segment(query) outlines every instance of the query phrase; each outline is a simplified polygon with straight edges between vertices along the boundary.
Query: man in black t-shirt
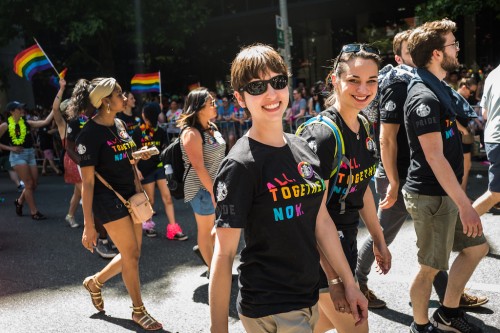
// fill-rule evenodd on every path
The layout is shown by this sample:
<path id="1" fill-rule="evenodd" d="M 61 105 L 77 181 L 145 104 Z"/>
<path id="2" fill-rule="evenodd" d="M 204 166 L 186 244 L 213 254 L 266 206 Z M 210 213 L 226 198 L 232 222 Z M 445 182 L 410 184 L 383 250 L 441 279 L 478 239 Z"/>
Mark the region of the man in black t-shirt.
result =
<path id="1" fill-rule="evenodd" d="M 404 108 L 404 120 L 409 142 L 411 158 L 406 182 L 402 189 L 406 207 L 412 216 L 417 236 L 419 270 L 411 286 L 410 293 L 413 310 L 414 321 L 411 325 L 411 332 L 442 332 L 440 330 L 460 332 L 481 332 L 481 330 L 468 322 L 459 308 L 460 297 L 466 284 L 478 263 L 488 251 L 488 246 L 482 232 L 481 222 L 460 185 L 463 172 L 463 160 L 461 142 L 456 123 L 456 110 L 452 101 L 450 88 L 442 83 L 447 71 L 452 70 L 458 66 L 457 55 L 460 48 L 453 33 L 456 29 L 455 23 L 446 19 L 430 22 L 413 30 L 408 40 L 408 47 L 413 61 L 417 67 L 417 75 L 409 84 L 408 95 Z M 434 313 L 431 324 L 428 317 L 428 305 L 433 279 L 439 270 L 448 270 L 449 255 L 452 249 L 461 253 L 453 263 L 446 292 L 442 305 Z"/>

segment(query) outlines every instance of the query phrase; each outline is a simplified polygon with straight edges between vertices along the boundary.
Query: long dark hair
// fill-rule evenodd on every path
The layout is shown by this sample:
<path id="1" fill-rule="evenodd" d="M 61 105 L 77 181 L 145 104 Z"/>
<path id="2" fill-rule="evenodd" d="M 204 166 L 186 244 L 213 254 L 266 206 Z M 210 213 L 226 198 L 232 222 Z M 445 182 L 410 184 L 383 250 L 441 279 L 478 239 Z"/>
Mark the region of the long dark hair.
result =
<path id="1" fill-rule="evenodd" d="M 201 87 L 191 91 L 188 95 L 185 101 L 184 107 L 185 107 L 182 113 L 176 123 L 177 127 L 181 128 L 186 126 L 193 127 L 196 125 L 201 126 L 203 125 L 199 123 L 198 113 L 210 99 L 211 96 L 207 88 Z"/>

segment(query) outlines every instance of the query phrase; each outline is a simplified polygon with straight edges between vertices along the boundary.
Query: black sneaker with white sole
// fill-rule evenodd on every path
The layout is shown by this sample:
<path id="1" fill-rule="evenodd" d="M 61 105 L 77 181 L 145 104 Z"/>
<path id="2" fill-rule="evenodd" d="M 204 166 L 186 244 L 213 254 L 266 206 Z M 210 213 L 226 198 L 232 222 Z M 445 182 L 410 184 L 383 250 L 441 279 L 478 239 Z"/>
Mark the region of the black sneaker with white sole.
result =
<path id="1" fill-rule="evenodd" d="M 468 322 L 464 312 L 460 310 L 460 315 L 456 317 L 447 317 L 443 311 L 440 306 L 434 313 L 431 321 L 433 325 L 444 331 L 450 332 L 463 333 L 483 333 L 482 329 Z"/>
<path id="2" fill-rule="evenodd" d="M 411 326 L 410 324 L 410 333 L 445 333 L 445 332 L 437 328 L 430 323 L 429 324 L 425 326 L 424 330 L 418 330 L 415 322 L 412 322 Z"/>

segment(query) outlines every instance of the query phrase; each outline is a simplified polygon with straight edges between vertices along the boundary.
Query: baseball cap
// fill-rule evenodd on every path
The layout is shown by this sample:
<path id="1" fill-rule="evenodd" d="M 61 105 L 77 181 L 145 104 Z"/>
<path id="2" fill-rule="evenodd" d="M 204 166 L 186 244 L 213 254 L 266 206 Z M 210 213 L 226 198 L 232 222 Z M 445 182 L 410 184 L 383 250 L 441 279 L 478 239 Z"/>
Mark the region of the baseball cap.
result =
<path id="1" fill-rule="evenodd" d="M 26 107 L 26 104 L 21 103 L 17 101 L 14 101 L 10 102 L 6 105 L 5 110 L 8 112 L 10 112 L 18 108 L 23 109 Z"/>

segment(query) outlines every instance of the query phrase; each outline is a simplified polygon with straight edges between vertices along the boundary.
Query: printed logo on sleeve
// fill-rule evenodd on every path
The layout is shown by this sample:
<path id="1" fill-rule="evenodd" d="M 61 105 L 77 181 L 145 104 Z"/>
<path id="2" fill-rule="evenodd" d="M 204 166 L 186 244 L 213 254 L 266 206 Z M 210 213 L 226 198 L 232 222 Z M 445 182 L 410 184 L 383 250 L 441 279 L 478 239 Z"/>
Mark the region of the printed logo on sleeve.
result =
<path id="1" fill-rule="evenodd" d="M 317 153 L 317 142 L 314 140 L 312 140 L 308 142 L 308 145 L 313 152 L 316 153 Z"/>
<path id="2" fill-rule="evenodd" d="M 421 117 L 425 117 L 429 115 L 431 111 L 430 107 L 425 104 L 422 104 L 418 106 L 416 110 L 417 115 Z"/>
<path id="3" fill-rule="evenodd" d="M 223 201 L 226 197 L 228 193 L 227 187 L 225 183 L 220 181 L 219 181 L 217 185 L 217 193 L 216 198 L 217 196 L 217 202 L 219 202 Z"/>
<path id="4" fill-rule="evenodd" d="M 77 147 L 77 152 L 81 155 L 85 154 L 86 150 L 86 148 L 83 144 L 79 144 Z"/>
<path id="5" fill-rule="evenodd" d="M 385 103 L 384 108 L 387 111 L 394 111 L 396 108 L 396 104 L 391 100 L 390 100 Z"/>
<path id="6" fill-rule="evenodd" d="M 67 132 L 68 134 L 72 132 L 72 128 L 68 126 L 67 128 Z"/>

